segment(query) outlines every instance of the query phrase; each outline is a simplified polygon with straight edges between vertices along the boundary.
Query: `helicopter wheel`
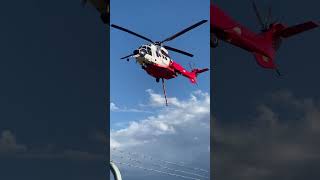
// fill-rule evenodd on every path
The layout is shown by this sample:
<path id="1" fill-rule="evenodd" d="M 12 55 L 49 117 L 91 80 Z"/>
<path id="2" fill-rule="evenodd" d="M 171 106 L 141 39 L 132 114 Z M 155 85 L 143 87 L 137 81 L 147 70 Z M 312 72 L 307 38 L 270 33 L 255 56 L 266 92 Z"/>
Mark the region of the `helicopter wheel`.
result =
<path id="1" fill-rule="evenodd" d="M 160 79 L 158 78 L 156 78 L 156 82 L 159 83 Z"/>

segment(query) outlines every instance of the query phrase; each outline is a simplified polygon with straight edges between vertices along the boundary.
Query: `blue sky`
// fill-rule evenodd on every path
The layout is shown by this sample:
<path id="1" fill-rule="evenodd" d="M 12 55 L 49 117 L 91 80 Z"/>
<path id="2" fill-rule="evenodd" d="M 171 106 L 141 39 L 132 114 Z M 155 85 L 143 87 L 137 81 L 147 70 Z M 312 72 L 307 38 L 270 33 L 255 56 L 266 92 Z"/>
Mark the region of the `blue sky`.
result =
<path id="1" fill-rule="evenodd" d="M 187 27 L 203 19 L 209 19 L 209 1 L 197 2 L 186 2 L 182 0 L 170 1 L 152 1 L 152 2 L 145 0 L 131 1 L 118 0 L 120 1 L 111 1 L 111 23 L 120 25 L 154 40 L 162 40 Z M 111 37 L 110 44 L 111 52 L 110 56 L 111 70 L 111 78 L 110 82 L 111 86 L 111 101 L 121 107 L 133 108 L 142 103 L 146 103 L 148 97 L 145 89 L 152 89 L 158 93 L 162 93 L 162 88 L 161 84 L 156 83 L 154 78 L 148 75 L 136 64 L 134 60 L 129 62 L 120 59 L 120 57 L 130 54 L 133 50 L 146 42 L 146 41 L 116 29 L 111 29 Z M 167 44 L 180 49 L 188 51 L 196 55 L 192 58 L 172 52 L 169 52 L 174 60 L 189 69 L 188 62 L 195 63 L 197 67 L 209 67 L 209 23 L 205 23 L 199 27 L 175 39 Z M 199 86 L 193 85 L 184 77 L 179 77 L 166 82 L 167 90 L 167 95 L 172 97 L 185 98 L 193 91 L 199 89 L 209 93 L 209 72 L 199 75 L 198 82 Z M 136 119 L 146 115 L 141 113 L 120 113 L 111 113 L 111 127 L 118 128 L 113 126 L 115 122 L 126 120 L 130 117 L 130 120 Z"/>

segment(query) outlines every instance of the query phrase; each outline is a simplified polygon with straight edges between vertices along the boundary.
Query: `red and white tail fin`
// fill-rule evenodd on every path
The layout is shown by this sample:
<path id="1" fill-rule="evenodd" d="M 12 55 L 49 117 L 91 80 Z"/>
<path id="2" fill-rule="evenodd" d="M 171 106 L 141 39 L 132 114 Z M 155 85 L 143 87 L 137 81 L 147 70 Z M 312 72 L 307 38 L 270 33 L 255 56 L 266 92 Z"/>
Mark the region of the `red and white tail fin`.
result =
<path id="1" fill-rule="evenodd" d="M 209 70 L 208 68 L 200 69 L 195 68 L 197 69 L 192 69 L 191 73 L 190 71 L 190 76 L 188 76 L 189 79 L 192 84 L 195 84 L 197 82 L 197 78 L 198 74 L 205 72 Z"/>
<path id="2" fill-rule="evenodd" d="M 319 24 L 315 22 L 311 21 L 309 21 L 304 23 L 289 27 L 284 26 L 286 25 L 280 24 L 273 24 L 271 28 L 267 31 L 261 34 L 262 38 L 267 42 L 269 48 L 268 56 L 265 55 L 260 53 L 254 52 L 253 53 L 258 64 L 259 65 L 264 68 L 272 69 L 276 69 L 276 65 L 274 59 L 275 54 L 278 49 L 280 46 L 283 38 L 288 38 L 304 32 L 310 30 L 319 26 Z"/>

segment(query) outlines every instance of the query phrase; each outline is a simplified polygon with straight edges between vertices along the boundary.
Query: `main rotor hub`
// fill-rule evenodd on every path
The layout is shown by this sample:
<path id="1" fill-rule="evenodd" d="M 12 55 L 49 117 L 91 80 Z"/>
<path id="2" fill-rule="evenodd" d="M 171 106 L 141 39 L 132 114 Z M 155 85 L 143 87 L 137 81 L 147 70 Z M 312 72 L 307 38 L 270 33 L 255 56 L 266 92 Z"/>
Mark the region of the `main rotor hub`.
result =
<path id="1" fill-rule="evenodd" d="M 157 40 L 154 44 L 158 46 L 162 46 L 162 43 L 158 41 Z"/>

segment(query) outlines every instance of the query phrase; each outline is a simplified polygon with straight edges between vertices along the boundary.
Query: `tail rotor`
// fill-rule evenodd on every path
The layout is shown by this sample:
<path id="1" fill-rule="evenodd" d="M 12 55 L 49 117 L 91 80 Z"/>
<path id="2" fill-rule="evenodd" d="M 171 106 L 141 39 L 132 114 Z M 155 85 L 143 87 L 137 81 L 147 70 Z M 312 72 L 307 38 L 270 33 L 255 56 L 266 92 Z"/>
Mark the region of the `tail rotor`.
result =
<path id="1" fill-rule="evenodd" d="M 194 68 L 195 70 L 195 64 L 196 63 L 192 62 L 193 63 L 189 62 L 188 65 L 191 72 Z"/>
<path id="2" fill-rule="evenodd" d="M 259 10 L 256 4 L 255 0 L 252 0 L 252 3 L 253 9 L 259 24 L 261 28 L 261 31 L 264 32 L 268 30 L 272 24 L 279 22 L 279 20 L 278 18 L 274 18 L 272 14 L 272 9 L 271 5 L 269 5 L 266 16 L 262 16 L 262 14 Z"/>

